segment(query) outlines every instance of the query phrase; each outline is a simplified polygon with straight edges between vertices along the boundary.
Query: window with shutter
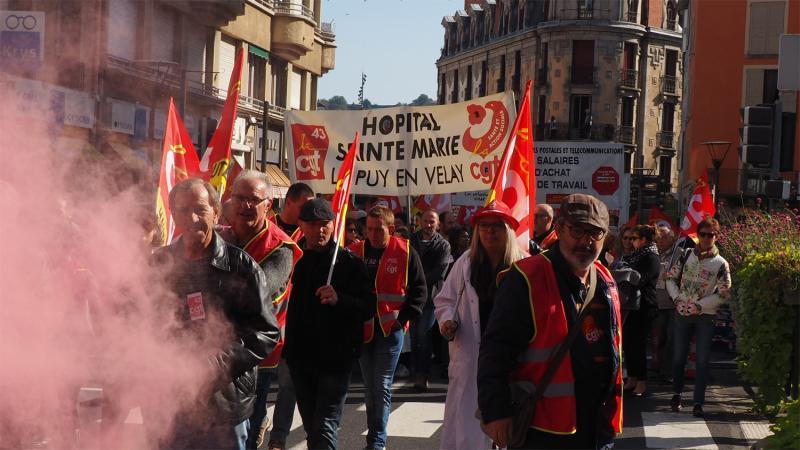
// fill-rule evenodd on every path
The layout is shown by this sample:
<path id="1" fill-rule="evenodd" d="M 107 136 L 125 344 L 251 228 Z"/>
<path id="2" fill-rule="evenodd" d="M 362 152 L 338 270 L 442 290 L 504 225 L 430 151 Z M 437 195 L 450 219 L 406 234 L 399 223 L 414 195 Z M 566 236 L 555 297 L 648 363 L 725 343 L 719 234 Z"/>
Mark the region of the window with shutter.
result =
<path id="1" fill-rule="evenodd" d="M 216 79 L 215 86 L 219 89 L 226 92 L 228 88 L 229 81 L 233 70 L 235 60 L 236 48 L 235 40 L 226 36 L 222 36 L 219 48 L 219 58 L 218 73 L 215 78 Z M 227 94 L 221 93 L 222 98 Z"/>
<path id="2" fill-rule="evenodd" d="M 138 9 L 136 3 L 132 0 L 111 0 L 109 3 L 109 18 L 107 35 L 108 43 L 108 53 L 115 56 L 130 60 L 136 60 L 136 29 L 138 18 Z"/>
<path id="3" fill-rule="evenodd" d="M 747 69 L 745 72 L 745 94 L 743 106 L 748 106 L 757 105 L 761 103 L 763 99 L 764 71 L 763 69 Z"/>
<path id="4" fill-rule="evenodd" d="M 769 1 L 751 2 L 749 6 L 748 54 L 753 55 L 778 55 L 779 36 L 784 33 L 784 25 L 785 1 Z"/>
<path id="5" fill-rule="evenodd" d="M 194 25 L 187 28 L 187 41 L 186 58 L 184 64 L 189 72 L 186 75 L 188 80 L 199 83 L 202 83 L 204 80 L 202 71 L 204 71 L 206 62 L 207 28 L 199 25 Z"/>
<path id="6" fill-rule="evenodd" d="M 292 70 L 289 75 L 290 77 L 289 86 L 290 84 L 290 92 L 288 108 L 292 109 L 301 109 L 302 76 L 302 74 L 296 70 Z"/>
<path id="7" fill-rule="evenodd" d="M 593 81 L 594 59 L 594 41 L 590 40 L 576 40 L 572 42 L 573 46 L 571 73 L 571 80 L 572 84 L 591 84 Z"/>
<path id="8" fill-rule="evenodd" d="M 163 7 L 159 7 L 155 9 L 153 24 L 151 43 L 151 59 L 157 61 L 165 61 L 172 62 L 176 60 L 175 55 L 175 37 L 177 25 L 177 15 L 174 10 Z"/>

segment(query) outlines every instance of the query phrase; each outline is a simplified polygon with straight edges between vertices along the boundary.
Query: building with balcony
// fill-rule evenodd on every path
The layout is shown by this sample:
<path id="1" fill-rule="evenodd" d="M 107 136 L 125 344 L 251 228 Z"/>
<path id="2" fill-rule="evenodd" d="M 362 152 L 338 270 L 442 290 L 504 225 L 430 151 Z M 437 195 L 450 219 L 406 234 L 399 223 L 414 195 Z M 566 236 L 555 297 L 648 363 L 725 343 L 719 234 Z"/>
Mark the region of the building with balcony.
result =
<path id="1" fill-rule="evenodd" d="M 453 103 L 511 89 L 519 100 L 526 79 L 534 80 L 531 104 L 537 140 L 590 140 L 623 143 L 626 149 L 626 171 L 659 176 L 670 186 L 677 186 L 677 159 L 681 119 L 682 73 L 681 28 L 678 21 L 676 1 L 668 0 L 465 0 L 464 9 L 443 19 L 444 45 L 438 62 L 438 99 L 441 104 Z"/>
<path id="2" fill-rule="evenodd" d="M 797 135 L 800 124 L 797 108 L 800 97 L 797 91 L 779 91 L 777 83 L 779 37 L 783 34 L 800 34 L 800 0 L 744 0 L 725 3 L 724 7 L 714 2 L 683 0 L 681 4 L 683 15 L 686 19 L 685 40 L 685 63 L 689 76 L 684 84 L 686 95 L 682 98 L 685 123 L 684 127 L 685 177 L 687 183 L 693 181 L 705 170 L 714 168 L 712 159 L 723 159 L 725 147 L 704 145 L 708 142 L 730 142 L 731 147 L 723 161 L 719 173 L 719 194 L 732 197 L 735 201 L 764 194 L 765 181 L 772 176 L 770 168 L 756 168 L 743 162 L 738 151 L 740 143 L 739 129 L 742 125 L 740 108 L 760 104 L 770 104 L 779 98 L 782 107 L 780 152 L 779 161 L 773 161 L 781 178 L 791 180 L 796 189 L 800 179 L 800 140 Z M 711 180 L 717 178 L 712 172 Z"/>
<path id="3" fill-rule="evenodd" d="M 0 80 L 16 85 L 19 96 L 32 96 L 25 92 L 45 88 L 64 97 L 65 125 L 58 136 L 60 148 L 92 149 L 104 156 L 146 164 L 157 176 L 169 98 L 173 96 L 198 151 L 205 148 L 220 116 L 237 50 L 246 51 L 233 145 L 234 157 L 245 167 L 269 171 L 279 184 L 289 184 L 281 172 L 286 166 L 286 156 L 283 152 L 283 122 L 285 109 L 315 109 L 318 78 L 334 68 L 336 43 L 331 24 L 322 22 L 320 0 L 0 0 L 0 10 L 25 12 L 43 22 L 43 49 L 41 62 L 34 67 L 0 63 Z"/>

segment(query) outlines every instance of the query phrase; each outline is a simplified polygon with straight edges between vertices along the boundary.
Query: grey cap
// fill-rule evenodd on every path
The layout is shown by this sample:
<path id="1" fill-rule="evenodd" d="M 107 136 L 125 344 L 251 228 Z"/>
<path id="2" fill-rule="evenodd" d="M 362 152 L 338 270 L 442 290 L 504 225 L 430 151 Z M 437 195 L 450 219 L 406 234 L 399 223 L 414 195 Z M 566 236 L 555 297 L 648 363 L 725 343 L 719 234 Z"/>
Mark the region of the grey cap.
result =
<path id="1" fill-rule="evenodd" d="M 316 198 L 306 201 L 300 210 L 299 219 L 308 222 L 318 220 L 329 221 L 334 219 L 334 214 L 328 201 L 321 198 Z"/>
<path id="2" fill-rule="evenodd" d="M 563 199 L 561 205 L 559 213 L 570 223 L 590 225 L 608 231 L 609 226 L 609 214 L 606 205 L 598 199 L 590 195 L 584 194 L 571 194 Z"/>

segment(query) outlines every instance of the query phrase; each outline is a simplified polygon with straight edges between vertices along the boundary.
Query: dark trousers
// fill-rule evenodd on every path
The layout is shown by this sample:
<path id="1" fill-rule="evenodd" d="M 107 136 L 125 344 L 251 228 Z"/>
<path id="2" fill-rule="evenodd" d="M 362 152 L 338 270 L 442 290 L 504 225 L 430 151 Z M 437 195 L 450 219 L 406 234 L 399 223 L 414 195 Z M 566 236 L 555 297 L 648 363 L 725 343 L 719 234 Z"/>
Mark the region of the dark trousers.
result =
<path id="1" fill-rule="evenodd" d="M 430 371 L 432 348 L 432 335 L 431 330 L 435 322 L 434 305 L 431 299 L 424 306 L 421 316 L 411 321 L 410 333 L 413 365 L 414 374 L 423 374 L 428 375 Z"/>
<path id="2" fill-rule="evenodd" d="M 653 364 L 653 369 L 660 375 L 665 378 L 671 376 L 671 364 L 673 356 L 673 342 L 675 309 L 659 309 L 657 315 L 652 324 Z"/>
<path id="3" fill-rule="evenodd" d="M 625 354 L 624 360 L 626 364 L 628 377 L 635 377 L 643 381 L 647 379 L 646 344 L 650 328 L 649 311 L 649 306 L 643 301 L 640 309 L 635 311 L 629 311 L 623 327 L 623 350 Z"/>
<path id="4" fill-rule="evenodd" d="M 321 373 L 317 370 L 290 364 L 289 368 L 294 385 L 297 404 L 307 436 L 307 449 L 337 449 L 338 430 L 349 384 L 350 376 L 350 370 L 337 373 Z"/>
<path id="5" fill-rule="evenodd" d="M 267 398 L 271 384 L 272 379 L 275 378 L 277 368 L 263 368 L 259 367 L 257 371 L 256 396 L 253 412 L 249 420 L 249 430 L 252 431 L 248 434 L 247 449 L 257 449 L 256 444 L 260 433 L 260 429 L 266 417 L 267 409 Z"/>
<path id="6" fill-rule="evenodd" d="M 701 314 L 694 316 L 676 316 L 675 323 L 673 366 L 673 393 L 681 394 L 684 386 L 684 373 L 692 337 L 696 337 L 696 373 L 694 383 L 693 401 L 697 404 L 704 404 L 708 377 L 708 368 L 714 331 L 714 315 Z"/>

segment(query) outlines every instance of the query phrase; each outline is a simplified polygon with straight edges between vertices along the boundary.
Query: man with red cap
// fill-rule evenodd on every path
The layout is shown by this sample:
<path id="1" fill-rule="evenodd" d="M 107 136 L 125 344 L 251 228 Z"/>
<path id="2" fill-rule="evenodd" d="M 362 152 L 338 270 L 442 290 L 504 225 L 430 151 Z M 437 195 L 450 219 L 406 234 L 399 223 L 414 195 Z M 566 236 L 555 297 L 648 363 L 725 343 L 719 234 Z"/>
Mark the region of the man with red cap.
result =
<path id="1" fill-rule="evenodd" d="M 622 428 L 621 320 L 618 294 L 611 273 L 597 261 L 609 224 L 609 215 L 606 206 L 596 198 L 585 194 L 571 194 L 563 200 L 556 226 L 559 239 L 549 250 L 514 263 L 504 275 L 496 294 L 494 308 L 480 345 L 477 380 L 479 406 L 486 434 L 501 448 L 509 446 L 511 437 L 522 437 L 510 443 L 517 448 L 611 448 L 614 437 Z M 522 426 L 519 433 L 512 433 L 513 399 L 529 403 L 539 394 L 527 426 Z"/>

